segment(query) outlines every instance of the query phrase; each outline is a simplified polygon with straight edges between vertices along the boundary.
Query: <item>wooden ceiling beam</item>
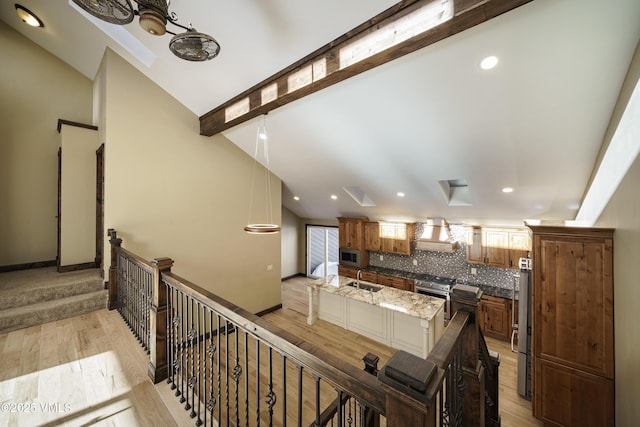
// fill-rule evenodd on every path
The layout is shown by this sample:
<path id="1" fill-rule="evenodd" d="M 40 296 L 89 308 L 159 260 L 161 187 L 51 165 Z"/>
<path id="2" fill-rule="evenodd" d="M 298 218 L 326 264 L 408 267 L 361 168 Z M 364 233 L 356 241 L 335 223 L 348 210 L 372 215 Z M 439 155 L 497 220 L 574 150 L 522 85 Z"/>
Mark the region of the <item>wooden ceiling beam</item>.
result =
<path id="1" fill-rule="evenodd" d="M 406 0 L 400 2 L 317 50 L 210 111 L 200 117 L 200 135 L 211 136 L 289 103 L 361 73 L 449 37 L 516 8 L 533 0 Z M 432 8 L 442 12 L 446 7 L 451 15 L 449 19 L 433 27 L 387 47 L 382 46 L 380 51 L 347 65 L 342 62 L 341 53 L 366 37 L 394 25 L 400 25 L 401 20 L 419 13 L 426 8 Z"/>

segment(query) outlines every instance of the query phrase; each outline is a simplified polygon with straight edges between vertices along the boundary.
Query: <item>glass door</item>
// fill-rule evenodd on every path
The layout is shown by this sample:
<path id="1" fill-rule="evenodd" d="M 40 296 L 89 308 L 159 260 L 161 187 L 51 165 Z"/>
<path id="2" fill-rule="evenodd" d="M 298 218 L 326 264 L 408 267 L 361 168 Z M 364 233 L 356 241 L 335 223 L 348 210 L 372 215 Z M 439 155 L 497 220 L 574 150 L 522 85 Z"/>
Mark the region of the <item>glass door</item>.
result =
<path id="1" fill-rule="evenodd" d="M 333 274 L 338 276 L 338 227 L 333 227 L 323 226 L 307 225 L 307 236 L 306 240 L 307 244 L 307 276 L 317 278 Z"/>

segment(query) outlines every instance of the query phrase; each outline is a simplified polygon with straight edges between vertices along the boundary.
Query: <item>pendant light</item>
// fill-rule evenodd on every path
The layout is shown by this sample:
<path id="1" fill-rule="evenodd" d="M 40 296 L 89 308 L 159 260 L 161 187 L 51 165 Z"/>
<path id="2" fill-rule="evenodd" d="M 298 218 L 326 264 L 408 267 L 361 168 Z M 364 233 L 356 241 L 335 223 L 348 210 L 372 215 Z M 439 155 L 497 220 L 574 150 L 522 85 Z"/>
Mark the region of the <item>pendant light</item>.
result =
<path id="1" fill-rule="evenodd" d="M 249 204 L 249 217 L 248 224 L 243 228 L 247 233 L 254 234 L 274 234 L 280 232 L 281 227 L 273 222 L 273 214 L 271 184 L 271 175 L 269 167 L 268 136 L 266 125 L 266 114 L 262 116 L 262 120 L 257 129 L 251 185 L 250 199 Z M 264 159 L 265 212 L 263 218 L 265 222 L 253 222 L 254 216 L 258 217 L 254 211 L 254 204 L 256 181 L 256 169 L 258 161 L 258 156 L 261 152 Z"/>

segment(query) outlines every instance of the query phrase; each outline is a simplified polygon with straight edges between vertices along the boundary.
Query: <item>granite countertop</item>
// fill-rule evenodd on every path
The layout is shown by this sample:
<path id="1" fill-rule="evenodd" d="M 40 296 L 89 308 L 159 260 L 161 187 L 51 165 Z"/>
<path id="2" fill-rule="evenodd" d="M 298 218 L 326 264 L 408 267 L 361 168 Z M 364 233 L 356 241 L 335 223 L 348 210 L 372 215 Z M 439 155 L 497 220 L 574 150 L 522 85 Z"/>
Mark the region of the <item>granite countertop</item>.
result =
<path id="1" fill-rule="evenodd" d="M 414 273 L 405 271 L 386 268 L 373 266 L 369 266 L 362 269 L 364 271 L 368 271 L 389 276 L 402 278 L 411 280 L 415 280 L 419 273 Z M 483 292 L 483 294 L 496 297 L 511 299 L 512 295 L 512 289 L 503 288 L 486 284 L 472 283 L 467 282 L 466 285 L 473 286 L 480 288 Z M 516 290 L 516 300 L 518 300 L 518 293 Z"/>
<path id="2" fill-rule="evenodd" d="M 340 276 L 330 275 L 325 278 L 321 278 L 307 283 L 308 287 L 339 295 L 359 301 L 404 313 L 408 315 L 429 321 L 441 310 L 444 304 L 444 300 L 408 291 L 401 290 L 386 286 L 375 284 L 382 288 L 379 292 L 373 292 L 346 285 L 355 279 Z"/>

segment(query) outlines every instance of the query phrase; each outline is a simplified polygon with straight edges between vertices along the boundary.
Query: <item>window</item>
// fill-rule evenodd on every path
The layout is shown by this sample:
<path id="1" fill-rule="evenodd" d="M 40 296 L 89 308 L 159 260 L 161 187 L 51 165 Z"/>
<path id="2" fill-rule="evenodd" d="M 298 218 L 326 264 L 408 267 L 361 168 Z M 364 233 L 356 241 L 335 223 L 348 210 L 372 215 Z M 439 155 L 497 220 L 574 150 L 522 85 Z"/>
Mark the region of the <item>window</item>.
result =
<path id="1" fill-rule="evenodd" d="M 306 275 L 312 277 L 325 277 L 325 265 L 327 265 L 326 274 L 338 274 L 338 228 L 334 227 L 307 225 L 307 236 L 306 240 L 307 250 L 307 268 Z"/>

